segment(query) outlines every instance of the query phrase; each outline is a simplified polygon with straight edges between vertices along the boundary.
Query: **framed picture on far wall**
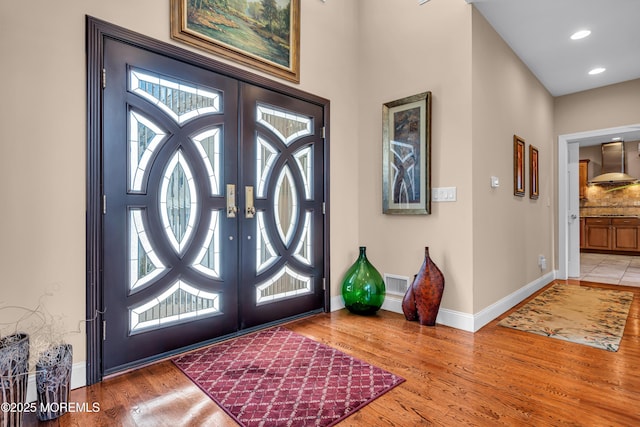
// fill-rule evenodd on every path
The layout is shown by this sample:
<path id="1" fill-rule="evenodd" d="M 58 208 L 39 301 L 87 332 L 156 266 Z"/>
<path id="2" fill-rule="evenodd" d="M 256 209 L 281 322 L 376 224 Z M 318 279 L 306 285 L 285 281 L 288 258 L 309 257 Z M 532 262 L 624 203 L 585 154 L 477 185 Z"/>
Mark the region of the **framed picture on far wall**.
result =
<path id="1" fill-rule="evenodd" d="M 296 83 L 300 82 L 299 71 L 300 21 L 300 0 L 240 1 L 233 0 L 215 1 L 171 0 L 171 34 L 172 38 Z"/>
<path id="2" fill-rule="evenodd" d="M 514 134 L 514 161 L 514 195 L 522 197 L 525 195 L 525 140 Z"/>
<path id="3" fill-rule="evenodd" d="M 425 92 L 383 104 L 383 214 L 431 214 L 431 92 Z"/>
<path id="4" fill-rule="evenodd" d="M 530 199 L 537 199 L 539 196 L 539 164 L 538 157 L 539 153 L 537 148 L 531 145 L 529 147 L 529 177 Z"/>

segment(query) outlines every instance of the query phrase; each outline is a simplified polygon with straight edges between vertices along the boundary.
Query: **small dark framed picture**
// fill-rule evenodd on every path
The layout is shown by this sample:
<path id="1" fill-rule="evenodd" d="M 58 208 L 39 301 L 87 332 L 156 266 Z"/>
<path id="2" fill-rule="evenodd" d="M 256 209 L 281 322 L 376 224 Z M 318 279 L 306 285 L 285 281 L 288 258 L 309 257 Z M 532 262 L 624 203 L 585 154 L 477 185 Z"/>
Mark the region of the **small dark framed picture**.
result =
<path id="1" fill-rule="evenodd" d="M 529 147 L 529 179 L 530 199 L 537 199 L 539 196 L 539 155 L 538 148 L 531 145 Z"/>
<path id="2" fill-rule="evenodd" d="M 514 134 L 514 195 L 522 197 L 525 195 L 525 140 Z"/>

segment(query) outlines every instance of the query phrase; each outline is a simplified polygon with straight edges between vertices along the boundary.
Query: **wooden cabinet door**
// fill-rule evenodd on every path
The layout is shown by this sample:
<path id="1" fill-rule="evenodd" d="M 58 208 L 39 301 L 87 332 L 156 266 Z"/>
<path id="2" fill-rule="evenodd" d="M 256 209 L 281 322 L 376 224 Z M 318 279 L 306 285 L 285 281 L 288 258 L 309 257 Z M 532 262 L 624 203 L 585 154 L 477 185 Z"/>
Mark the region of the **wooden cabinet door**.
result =
<path id="1" fill-rule="evenodd" d="M 590 160 L 579 160 L 579 195 L 580 199 L 586 198 L 586 191 L 588 180 L 588 164 Z"/>
<path id="2" fill-rule="evenodd" d="M 600 218 L 586 218 L 585 231 L 586 248 L 591 249 L 611 250 L 612 246 L 610 219 Z"/>
<path id="3" fill-rule="evenodd" d="M 585 247 L 585 218 L 580 218 L 580 247 L 581 249 Z"/>
<path id="4" fill-rule="evenodd" d="M 617 218 L 612 220 L 613 230 L 613 250 L 630 251 L 637 251 L 639 248 L 639 243 L 638 239 L 639 235 L 638 230 L 638 220 L 633 218 Z"/>

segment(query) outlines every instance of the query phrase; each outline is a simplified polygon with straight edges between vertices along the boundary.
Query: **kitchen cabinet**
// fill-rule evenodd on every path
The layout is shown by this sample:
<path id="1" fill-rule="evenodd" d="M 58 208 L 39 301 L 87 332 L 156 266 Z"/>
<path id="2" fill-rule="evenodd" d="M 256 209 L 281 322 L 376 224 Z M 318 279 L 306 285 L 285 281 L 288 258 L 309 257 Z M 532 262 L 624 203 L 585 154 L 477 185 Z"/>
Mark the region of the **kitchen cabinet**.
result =
<path id="1" fill-rule="evenodd" d="M 584 160 L 579 160 L 579 195 L 580 199 L 586 198 L 586 192 L 588 181 L 588 168 L 589 158 Z"/>
<path id="2" fill-rule="evenodd" d="M 611 225 L 611 218 L 593 217 L 587 217 L 585 220 L 585 248 L 589 249 L 612 250 Z"/>
<path id="3" fill-rule="evenodd" d="M 629 251 L 639 251 L 639 243 L 638 239 L 639 233 L 640 220 L 636 218 L 615 218 L 611 219 L 613 234 L 612 250 Z"/>
<path id="4" fill-rule="evenodd" d="M 640 218 L 632 217 L 587 217 L 581 219 L 580 247 L 587 250 L 601 252 L 640 252 Z"/>

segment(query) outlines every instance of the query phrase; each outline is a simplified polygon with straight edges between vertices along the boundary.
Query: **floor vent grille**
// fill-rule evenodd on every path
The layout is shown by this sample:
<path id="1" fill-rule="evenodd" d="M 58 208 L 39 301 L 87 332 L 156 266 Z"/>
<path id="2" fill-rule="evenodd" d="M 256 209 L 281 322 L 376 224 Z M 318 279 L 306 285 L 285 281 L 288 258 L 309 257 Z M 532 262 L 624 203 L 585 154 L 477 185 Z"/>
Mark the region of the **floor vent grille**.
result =
<path id="1" fill-rule="evenodd" d="M 397 275 L 385 273 L 384 276 L 384 280 L 386 288 L 386 293 L 390 295 L 404 296 L 410 284 L 408 277 Z"/>

